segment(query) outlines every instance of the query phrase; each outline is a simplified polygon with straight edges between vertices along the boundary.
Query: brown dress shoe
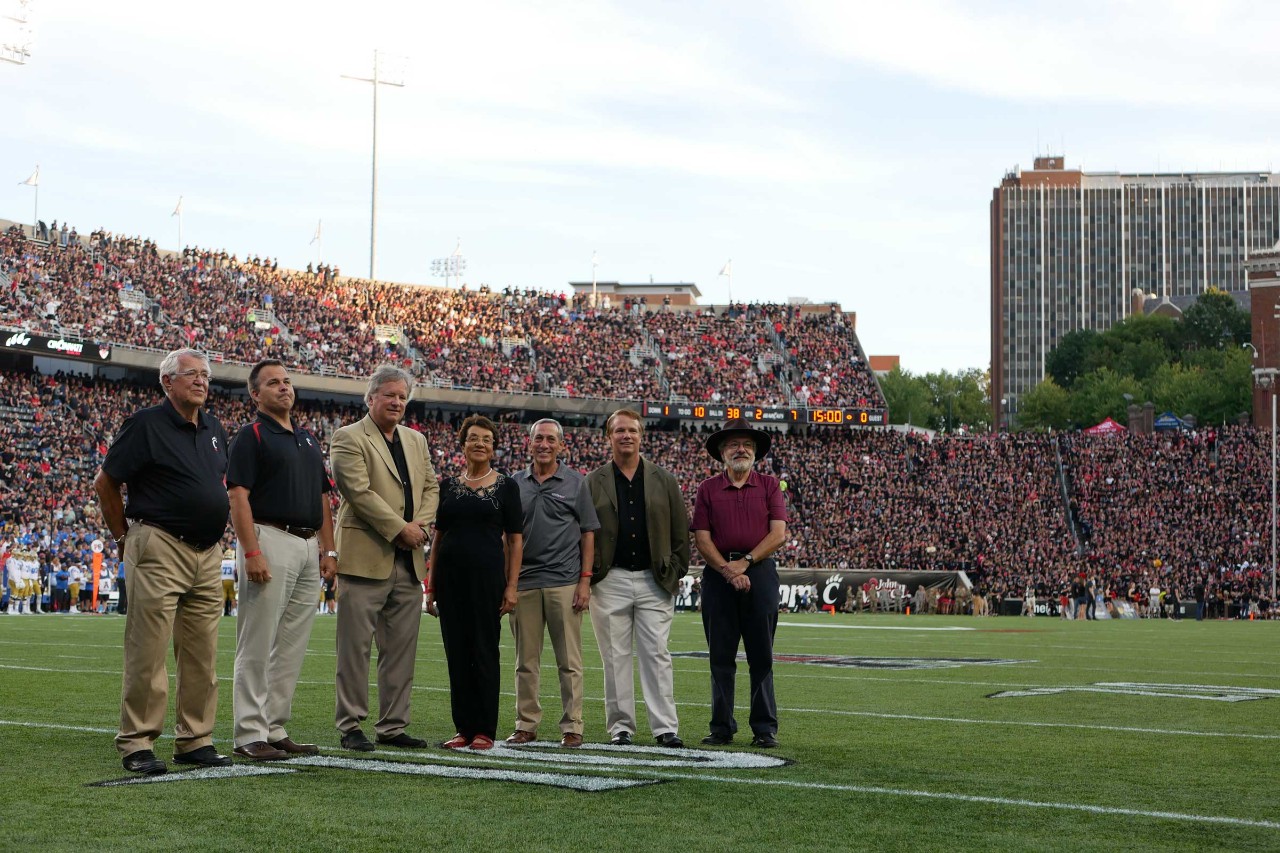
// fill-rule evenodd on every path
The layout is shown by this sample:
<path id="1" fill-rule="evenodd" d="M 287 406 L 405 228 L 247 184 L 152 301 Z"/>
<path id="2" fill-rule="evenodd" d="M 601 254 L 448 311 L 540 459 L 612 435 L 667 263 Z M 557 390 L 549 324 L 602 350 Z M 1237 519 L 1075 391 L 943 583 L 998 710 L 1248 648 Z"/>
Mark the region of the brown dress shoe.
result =
<path id="1" fill-rule="evenodd" d="M 269 761 L 282 760 L 288 758 L 289 754 L 283 750 L 272 747 L 264 741 L 257 741 L 237 747 L 233 751 L 235 755 L 255 761 Z"/>
<path id="2" fill-rule="evenodd" d="M 269 745 L 274 748 L 293 755 L 313 755 L 319 753 L 319 747 L 314 744 L 298 744 L 287 737 L 278 741 L 268 741 Z"/>
<path id="3" fill-rule="evenodd" d="M 506 743 L 516 745 L 529 743 L 536 740 L 536 733 L 531 731 L 521 730 L 516 730 L 506 739 Z"/>
<path id="4" fill-rule="evenodd" d="M 580 748 L 583 744 L 583 737 L 580 733 L 568 732 L 563 735 L 560 743 L 561 747 L 568 748 Z"/>

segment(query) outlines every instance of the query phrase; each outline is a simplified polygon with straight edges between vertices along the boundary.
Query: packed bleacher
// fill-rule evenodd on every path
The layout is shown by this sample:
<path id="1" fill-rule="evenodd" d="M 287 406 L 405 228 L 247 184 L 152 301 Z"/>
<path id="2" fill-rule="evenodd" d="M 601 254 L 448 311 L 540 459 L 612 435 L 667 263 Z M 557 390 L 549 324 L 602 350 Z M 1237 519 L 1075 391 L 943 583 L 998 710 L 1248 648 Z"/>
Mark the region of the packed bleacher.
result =
<path id="1" fill-rule="evenodd" d="M 996 602 L 1034 589 L 1040 599 L 1060 597 L 1080 573 L 1088 573 L 1108 595 L 1145 607 L 1152 586 L 1187 601 L 1199 583 L 1218 613 L 1247 612 L 1253 602 L 1269 613 L 1267 457 L 1264 437 L 1249 428 L 1222 429 L 1215 434 L 1099 437 L 1070 434 L 1058 440 L 1038 434 L 932 438 L 895 431 L 815 429 L 778 438 L 764 467 L 784 480 L 791 518 L 788 542 L 778 555 L 781 566 L 838 570 L 964 570 L 975 583 L 976 594 Z M 0 541 L 7 547 L 35 547 L 64 561 L 80 558 L 94 537 L 108 541 L 108 561 L 116 557 L 102 528 L 91 481 L 116 430 L 129 411 L 160 401 L 159 384 L 139 385 L 69 376 L 0 371 L 0 438 Z M 650 430 L 644 436 L 645 454 L 677 475 L 690 504 L 699 481 L 717 471 L 704 449 L 705 433 Z M 464 464 L 453 432 L 461 415 L 415 409 L 405 422 L 426 435 L 440 474 L 455 474 Z M 363 406 L 303 401 L 295 412 L 299 421 L 325 441 L 337 427 L 364 416 Z M 608 460 L 607 444 L 598 428 L 568 429 L 566 463 L 585 471 Z M 498 466 L 513 471 L 527 464 L 524 423 L 501 423 Z M 209 405 L 232 432 L 254 415 L 243 396 L 218 392 Z"/>
<path id="2" fill-rule="evenodd" d="M 193 248 L 173 257 L 146 240 L 96 231 L 84 240 L 65 227 L 50 243 L 27 241 L 16 228 L 0 236 L 0 325 L 160 350 L 195 345 L 222 361 L 251 362 L 270 355 L 303 372 L 362 377 L 387 360 L 406 366 L 426 385 L 631 400 L 675 399 L 761 404 L 883 406 L 883 399 L 853 330 L 837 308 L 814 314 L 792 305 L 742 305 L 684 312 L 627 300 L 612 306 L 561 293 L 409 287 L 344 278 L 330 266 L 290 272 L 267 259 Z M 1111 597 L 1145 607 L 1153 589 L 1185 601 L 1199 588 L 1219 614 L 1269 608 L 1268 462 L 1264 437 L 1247 428 L 1147 437 L 1004 435 L 930 438 L 897 432 L 813 428 L 779 439 L 764 466 L 785 481 L 791 518 L 780 565 L 838 570 L 964 570 L 982 599 L 1060 599 L 1083 574 Z M 115 430 L 129 411 L 159 401 L 160 387 L 0 370 L 0 545 L 35 547 L 71 560 L 102 532 L 91 481 Z M 645 436 L 646 454 L 675 473 L 691 502 L 698 481 L 714 472 L 697 432 L 651 430 Z M 462 466 L 451 428 L 461 416 L 414 409 L 408 423 L 426 434 L 442 474 Z M 364 414 L 362 405 L 300 403 L 300 420 L 321 438 Z M 607 459 L 607 446 L 596 428 L 567 432 L 568 464 L 585 471 Z M 511 470 L 525 465 L 523 426 L 503 423 L 498 464 Z M 242 395 L 215 393 L 210 406 L 232 431 L 253 416 Z"/>
<path id="3" fill-rule="evenodd" d="M 28 331 L 166 350 L 189 345 L 209 351 L 216 360 L 250 363 L 268 355 L 309 373 L 362 377 L 383 361 L 399 362 L 426 383 L 441 387 L 633 400 L 685 400 L 763 405 L 883 405 L 883 398 L 852 327 L 840 312 L 803 316 L 799 306 L 749 305 L 691 312 L 626 300 L 616 306 L 592 306 L 587 298 L 560 293 L 505 290 L 501 293 L 386 284 L 342 277 L 330 268 L 290 271 L 258 256 L 242 260 L 221 250 L 187 249 L 180 256 L 160 252 L 151 241 L 96 230 L 85 240 L 28 241 L 15 226 L 0 239 L 0 272 L 8 281 L 0 295 L 0 323 Z"/>

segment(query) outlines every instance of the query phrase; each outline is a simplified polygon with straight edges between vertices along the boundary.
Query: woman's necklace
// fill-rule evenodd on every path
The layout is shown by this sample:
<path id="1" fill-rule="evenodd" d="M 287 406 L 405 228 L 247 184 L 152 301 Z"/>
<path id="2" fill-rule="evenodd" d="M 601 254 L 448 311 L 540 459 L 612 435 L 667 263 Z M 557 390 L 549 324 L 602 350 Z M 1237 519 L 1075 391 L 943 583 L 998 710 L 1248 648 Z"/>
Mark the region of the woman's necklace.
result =
<path id="1" fill-rule="evenodd" d="M 465 469 L 462 475 L 464 479 L 470 482 L 475 482 L 483 479 L 491 473 L 492 469 L 487 467 L 482 475 L 475 477 L 471 477 L 466 474 Z"/>

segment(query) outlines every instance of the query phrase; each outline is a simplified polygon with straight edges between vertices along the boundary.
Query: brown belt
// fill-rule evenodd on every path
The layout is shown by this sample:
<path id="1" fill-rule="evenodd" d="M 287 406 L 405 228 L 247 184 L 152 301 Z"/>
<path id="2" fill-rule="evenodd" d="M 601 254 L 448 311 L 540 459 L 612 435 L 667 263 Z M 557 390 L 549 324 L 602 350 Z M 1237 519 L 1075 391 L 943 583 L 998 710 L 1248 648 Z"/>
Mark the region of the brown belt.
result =
<path id="1" fill-rule="evenodd" d="M 302 539 L 307 540 L 314 538 L 317 533 L 317 529 L 313 528 L 290 525 L 273 521 L 257 520 L 257 523 L 272 527 Z"/>

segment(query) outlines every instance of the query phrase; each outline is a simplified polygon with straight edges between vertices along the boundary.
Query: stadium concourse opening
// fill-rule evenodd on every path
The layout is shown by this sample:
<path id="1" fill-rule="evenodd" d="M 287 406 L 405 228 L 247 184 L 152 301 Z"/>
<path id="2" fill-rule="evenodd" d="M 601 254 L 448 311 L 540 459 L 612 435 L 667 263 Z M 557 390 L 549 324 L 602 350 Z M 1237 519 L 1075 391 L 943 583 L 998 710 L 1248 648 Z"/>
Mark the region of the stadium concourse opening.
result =
<path id="1" fill-rule="evenodd" d="M 528 464 L 523 424 L 547 414 L 566 424 L 567 465 L 588 470 L 609 458 L 599 426 L 618 406 L 689 405 L 768 411 L 882 412 L 883 396 L 848 315 L 835 306 L 747 305 L 687 310 L 626 299 L 605 309 L 564 292 L 456 290 L 373 283 L 343 277 L 330 267 L 288 272 L 270 260 L 209 250 L 161 251 L 152 241 L 95 232 L 84 238 L 63 223 L 36 241 L 16 225 L 0 236 L 0 400 L 1 407 L 0 500 L 4 540 L 46 576 L 49 561 L 74 559 L 93 538 L 107 540 L 90 483 L 125 414 L 160 399 L 155 369 L 165 351 L 188 345 L 210 352 L 215 367 L 212 409 L 232 431 L 252 417 L 243 388 L 250 362 L 277 356 L 295 373 L 301 421 L 324 441 L 337 427 L 363 417 L 364 377 L 386 360 L 405 365 L 419 380 L 406 423 L 426 434 L 439 472 L 453 475 L 462 465 L 453 430 L 465 412 L 486 411 L 501 421 L 496 465 L 511 471 Z M 1267 530 L 1268 437 L 1246 425 L 1145 435 L 1023 434 L 932 436 L 799 418 L 770 427 L 781 432 L 763 466 L 786 484 L 790 535 L 777 556 L 782 567 L 826 573 L 962 572 L 971 584 L 913 607 L 913 612 L 999 613 L 1011 602 L 1036 602 L 1028 612 L 1079 614 L 1077 585 L 1145 616 L 1186 615 L 1219 618 L 1273 617 Z M 712 421 L 654 418 L 645 431 L 642 452 L 676 474 L 690 501 L 698 482 L 716 471 L 702 446 Z M 845 596 L 836 611 L 868 610 L 862 595 Z"/>

